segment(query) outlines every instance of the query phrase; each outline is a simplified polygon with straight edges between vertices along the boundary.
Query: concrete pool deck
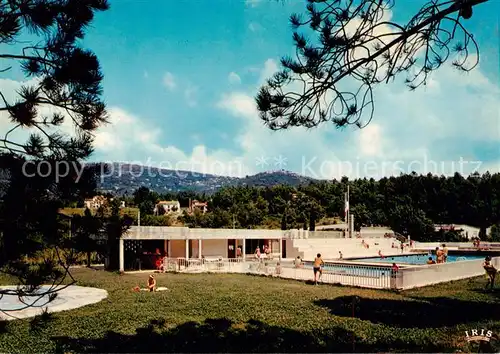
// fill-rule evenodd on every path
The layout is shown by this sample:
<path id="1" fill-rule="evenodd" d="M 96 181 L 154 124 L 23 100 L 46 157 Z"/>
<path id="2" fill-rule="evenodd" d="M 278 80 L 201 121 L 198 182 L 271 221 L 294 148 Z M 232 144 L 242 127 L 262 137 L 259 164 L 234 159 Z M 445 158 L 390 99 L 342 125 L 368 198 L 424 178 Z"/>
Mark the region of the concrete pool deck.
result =
<path id="1" fill-rule="evenodd" d="M 33 304 L 34 300 L 41 297 L 39 295 L 35 295 L 29 298 L 35 298 L 24 301 L 34 305 L 27 308 L 20 301 L 16 295 L 4 295 L 0 299 L 0 320 L 12 320 L 33 317 L 41 314 L 46 307 L 48 312 L 51 313 L 75 309 L 88 305 L 100 302 L 108 296 L 108 292 L 102 289 L 72 285 L 62 289 L 57 292 L 57 297 L 49 303 L 44 299 Z M 16 290 L 17 286 L 1 286 L 0 289 L 5 290 Z M 16 310 L 17 307 L 21 310 Z"/>

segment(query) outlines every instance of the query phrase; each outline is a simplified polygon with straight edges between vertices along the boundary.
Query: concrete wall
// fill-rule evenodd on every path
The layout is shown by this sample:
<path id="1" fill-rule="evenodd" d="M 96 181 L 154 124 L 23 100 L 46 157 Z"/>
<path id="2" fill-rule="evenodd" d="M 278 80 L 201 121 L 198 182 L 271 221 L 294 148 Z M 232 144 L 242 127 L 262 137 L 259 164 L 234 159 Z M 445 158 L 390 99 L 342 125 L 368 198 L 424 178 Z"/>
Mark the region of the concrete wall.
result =
<path id="1" fill-rule="evenodd" d="M 289 259 L 293 259 L 299 256 L 300 256 L 302 259 L 304 255 L 303 252 L 299 252 L 299 249 L 295 247 L 294 246 L 294 240 L 288 239 L 286 239 L 286 258 Z"/>
<path id="2" fill-rule="evenodd" d="M 227 240 L 202 240 L 202 255 L 206 257 L 227 257 Z"/>
<path id="3" fill-rule="evenodd" d="M 170 240 L 171 244 L 170 249 L 171 254 L 169 256 L 170 258 L 185 257 L 186 253 L 185 252 L 186 247 L 185 240 Z"/>
<path id="4" fill-rule="evenodd" d="M 483 275 L 485 272 L 482 266 L 483 260 L 471 260 L 469 261 L 453 262 L 431 265 L 424 265 L 417 267 L 413 267 L 401 269 L 402 276 L 398 280 L 397 288 L 402 289 L 408 289 L 436 284 L 451 281 L 470 278 Z M 500 257 L 494 257 L 492 260 L 492 264 L 498 269 L 500 262 Z"/>
<path id="5" fill-rule="evenodd" d="M 199 254 L 199 240 L 190 240 L 190 257 L 193 258 L 201 258 L 201 256 Z M 202 246 L 203 248 L 203 245 Z"/>
<path id="6" fill-rule="evenodd" d="M 199 228 L 177 227 L 149 226 L 133 226 L 121 237 L 124 239 L 139 239 L 143 240 L 152 239 L 167 239 L 174 240 L 197 239 L 247 239 L 267 239 L 274 238 L 276 239 L 288 237 L 293 232 L 298 230 L 280 231 L 282 230 L 254 229 L 211 229 Z"/>

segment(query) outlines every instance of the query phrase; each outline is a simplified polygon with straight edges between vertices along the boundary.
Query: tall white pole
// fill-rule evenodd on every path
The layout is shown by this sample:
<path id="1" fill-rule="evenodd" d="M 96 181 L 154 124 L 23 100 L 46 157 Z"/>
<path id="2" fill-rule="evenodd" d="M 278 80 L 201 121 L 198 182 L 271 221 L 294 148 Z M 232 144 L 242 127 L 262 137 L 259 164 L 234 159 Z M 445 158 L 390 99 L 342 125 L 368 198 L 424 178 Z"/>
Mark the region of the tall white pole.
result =
<path id="1" fill-rule="evenodd" d="M 349 217 L 350 213 L 349 208 L 350 210 L 349 201 L 349 185 L 347 185 L 347 191 L 345 199 L 345 206 L 346 210 L 345 215 L 347 227 L 347 232 L 346 237 L 349 237 L 350 233 L 350 221 Z"/>

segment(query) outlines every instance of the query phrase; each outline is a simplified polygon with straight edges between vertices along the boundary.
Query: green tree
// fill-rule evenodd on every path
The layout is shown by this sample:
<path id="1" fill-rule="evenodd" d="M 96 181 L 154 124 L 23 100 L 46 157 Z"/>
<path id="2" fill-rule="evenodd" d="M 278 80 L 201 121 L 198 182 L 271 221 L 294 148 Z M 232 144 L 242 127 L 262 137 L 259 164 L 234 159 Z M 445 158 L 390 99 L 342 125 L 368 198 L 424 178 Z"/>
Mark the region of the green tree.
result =
<path id="1" fill-rule="evenodd" d="M 390 211 L 389 222 L 391 229 L 405 236 L 409 236 L 420 241 L 431 241 L 434 233 L 434 227 L 432 221 L 428 219 L 423 211 L 406 205 L 400 205 Z"/>
<path id="2" fill-rule="evenodd" d="M 293 30 L 293 38 L 297 53 L 295 58 L 287 56 L 281 60 L 282 70 L 269 79 L 256 96 L 257 107 L 260 112 L 260 117 L 270 129 L 277 130 L 297 126 L 310 128 L 329 121 L 340 128 L 351 123 L 363 128 L 372 120 L 374 112 L 373 89 L 378 85 L 391 82 L 397 77 L 404 76 L 406 85 L 412 90 L 426 84 L 430 74 L 452 58 L 452 65 L 460 71 L 467 72 L 478 66 L 479 49 L 473 35 L 466 30 L 464 22 L 472 16 L 473 7 L 488 0 L 432 1 L 424 4 L 406 24 L 385 19 L 384 15 L 395 6 L 396 0 L 359 0 L 349 1 L 327 0 L 321 1 L 309 0 L 307 6 L 307 16 L 293 14 L 290 20 Z"/>
<path id="3" fill-rule="evenodd" d="M 73 216 L 72 221 L 72 229 L 75 245 L 75 249 L 79 252 L 85 252 L 87 256 L 87 267 L 91 267 L 91 253 L 94 252 L 99 251 L 98 240 L 102 237 L 103 219 L 102 217 L 92 215 L 91 211 L 87 208 L 85 211 L 83 216 L 77 215 Z"/>
<path id="4" fill-rule="evenodd" d="M 500 224 L 495 224 L 491 226 L 490 233 L 489 237 L 492 242 L 500 242 Z"/>
<path id="5" fill-rule="evenodd" d="M 32 255 L 47 247 L 66 247 L 68 229 L 61 220 L 59 210 L 66 203 L 79 200 L 93 192 L 95 185 L 96 169 L 84 169 L 84 176 L 80 176 L 81 160 L 86 158 L 92 153 L 93 131 L 108 120 L 102 97 L 102 75 L 97 57 L 90 51 L 80 46 L 86 29 L 93 19 L 95 13 L 109 8 L 106 0 L 12 0 L 0 2 L 0 41 L 3 51 L 0 55 L 4 66 L 0 69 L 2 73 L 20 68 L 27 78 L 18 88 L 17 95 L 11 92 L 0 91 L 0 110 L 6 114 L 6 123 L 11 125 L 0 144 L 0 167 L 4 175 L 9 176 L 1 180 L 0 231 L 0 270 L 18 277 L 19 283 L 29 286 L 19 291 L 29 291 L 44 283 L 59 284 L 69 273 L 69 266 L 63 260 L 36 262 Z M 49 174 L 43 178 L 35 173 L 37 164 L 43 160 L 50 164 Z M 58 129 L 64 121 L 71 121 L 77 134 L 67 136 Z M 69 173 L 64 177 L 56 174 L 56 167 L 62 163 Z M 23 135 L 12 133 L 21 130 L 31 133 L 26 140 L 15 140 Z"/>

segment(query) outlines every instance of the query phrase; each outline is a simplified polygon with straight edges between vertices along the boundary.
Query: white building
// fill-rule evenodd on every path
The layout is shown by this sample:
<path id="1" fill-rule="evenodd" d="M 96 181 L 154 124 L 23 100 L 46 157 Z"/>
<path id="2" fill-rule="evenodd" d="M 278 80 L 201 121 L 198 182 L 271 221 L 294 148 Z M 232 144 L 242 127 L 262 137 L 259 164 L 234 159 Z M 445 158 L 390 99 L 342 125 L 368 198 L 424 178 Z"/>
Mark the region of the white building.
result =
<path id="1" fill-rule="evenodd" d="M 180 213 L 181 209 L 179 201 L 159 201 L 154 208 L 153 213 L 154 211 L 154 215 L 159 215 L 173 213 Z M 163 209 L 163 212 L 161 212 L 161 209 Z"/>

